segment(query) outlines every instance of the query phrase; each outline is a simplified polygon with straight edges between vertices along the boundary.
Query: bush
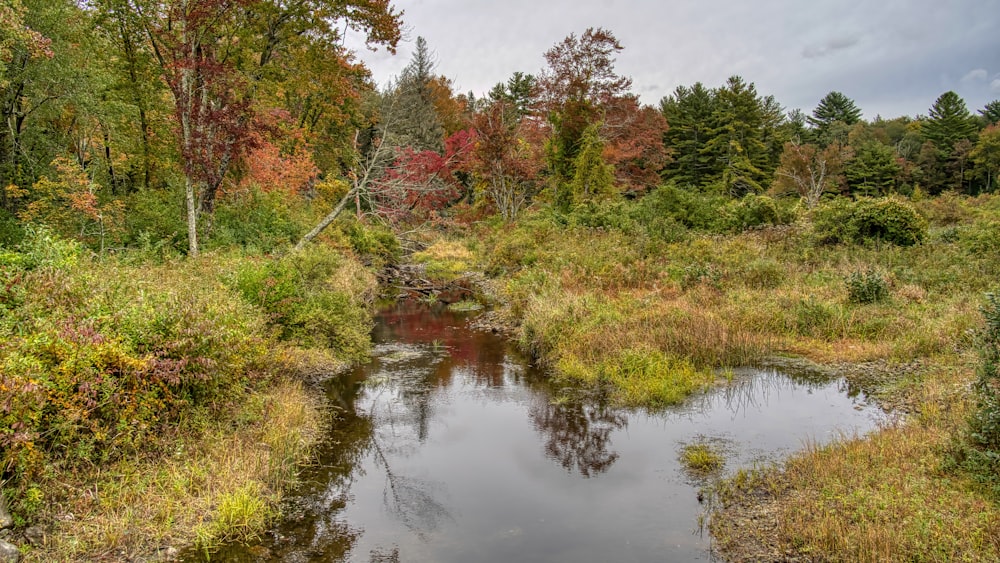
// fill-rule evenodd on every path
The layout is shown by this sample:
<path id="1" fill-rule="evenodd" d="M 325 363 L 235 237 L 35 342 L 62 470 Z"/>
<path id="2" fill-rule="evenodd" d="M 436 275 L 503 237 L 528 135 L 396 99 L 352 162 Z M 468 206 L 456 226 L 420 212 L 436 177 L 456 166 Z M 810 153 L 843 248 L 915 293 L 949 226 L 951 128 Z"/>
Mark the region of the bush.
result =
<path id="1" fill-rule="evenodd" d="M 852 243 L 881 242 L 895 244 L 901 246 L 910 246 L 925 240 L 927 232 L 927 223 L 907 201 L 893 197 L 879 199 L 861 198 L 853 201 L 843 198 L 839 198 L 816 209 L 813 215 L 813 229 L 821 243 Z"/>
<path id="2" fill-rule="evenodd" d="M 731 201 L 721 210 L 718 222 L 718 229 L 723 231 L 738 232 L 761 226 L 787 224 L 792 221 L 794 215 L 786 210 L 779 208 L 778 204 L 774 199 L 767 196 L 750 194 L 740 199 Z"/>
<path id="3" fill-rule="evenodd" d="M 330 282 L 348 265 L 343 257 L 335 250 L 319 245 L 311 245 L 308 249 L 290 254 L 278 260 L 259 260 L 246 262 L 228 281 L 247 302 L 261 309 L 281 340 L 290 341 L 308 347 L 332 348 L 343 359 L 361 359 L 367 354 L 371 321 L 363 303 L 363 297 L 350 295 Z"/>
<path id="4" fill-rule="evenodd" d="M 383 226 L 366 224 L 355 220 L 349 223 L 345 230 L 351 245 L 356 254 L 369 265 L 380 267 L 398 262 L 402 251 L 399 241 L 391 230 Z"/>
<path id="5" fill-rule="evenodd" d="M 864 271 L 855 271 L 849 274 L 845 281 L 847 288 L 849 301 L 853 303 L 866 304 L 881 302 L 888 298 L 889 294 L 889 288 L 885 278 L 882 274 L 874 270 L 866 270 Z"/>
<path id="6" fill-rule="evenodd" d="M 985 320 L 985 326 L 978 334 L 980 361 L 977 371 L 977 377 L 973 385 L 975 393 L 976 408 L 969 420 L 968 441 L 959 445 L 955 452 L 958 463 L 963 467 L 996 498 L 1000 499 L 1000 296 L 992 293 L 986 295 L 986 304 L 982 310 Z"/>
<path id="7" fill-rule="evenodd" d="M 672 185 L 668 184 L 656 189 L 640 200 L 635 213 L 638 221 L 643 224 L 651 224 L 657 218 L 670 218 L 687 228 L 709 231 L 716 228 L 721 209 L 725 206 L 730 198 L 679 189 Z"/>
<path id="8" fill-rule="evenodd" d="M 265 192 L 253 186 L 248 192 L 225 198 L 219 202 L 213 217 L 213 225 L 210 236 L 206 243 L 206 248 L 213 248 L 237 246 L 246 249 L 270 253 L 281 247 L 293 244 L 308 230 L 303 217 L 296 215 L 297 199 L 280 192 Z"/>
<path id="9" fill-rule="evenodd" d="M 203 278 L 204 272 L 126 267 L 115 263 L 100 264 L 81 258 L 78 264 L 44 265 L 3 272 L 17 298 L 8 300 L 0 327 L 0 438 L 0 478 L 13 477 L 18 484 L 26 485 L 48 462 L 58 460 L 70 467 L 107 461 L 144 448 L 164 428 L 198 409 L 223 409 L 254 383 L 250 375 L 263 369 L 268 348 L 261 336 L 264 326 L 260 315 L 226 288 Z M 37 238 L 30 248 L 33 253 L 51 257 L 52 252 L 39 252 L 39 246 L 61 246 L 60 241 Z M 29 253 L 25 263 L 41 263 Z"/>

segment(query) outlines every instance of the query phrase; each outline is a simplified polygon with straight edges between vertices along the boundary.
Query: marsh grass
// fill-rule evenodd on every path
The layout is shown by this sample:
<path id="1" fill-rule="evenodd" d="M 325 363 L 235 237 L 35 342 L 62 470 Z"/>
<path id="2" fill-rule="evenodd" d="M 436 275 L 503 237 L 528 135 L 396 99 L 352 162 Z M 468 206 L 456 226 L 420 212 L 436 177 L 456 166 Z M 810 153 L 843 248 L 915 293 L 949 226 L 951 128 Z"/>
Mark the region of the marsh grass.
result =
<path id="1" fill-rule="evenodd" d="M 725 462 L 725 458 L 722 452 L 718 448 L 707 442 L 695 442 L 683 446 L 680 455 L 680 460 L 685 469 L 691 474 L 698 477 L 703 477 L 717 472 L 721 470 Z"/>
<path id="2" fill-rule="evenodd" d="M 53 523 L 46 547 L 28 551 L 25 561 L 78 561 L 104 558 L 125 559 L 147 555 L 164 546 L 196 545 L 210 550 L 224 541 L 243 541 L 254 538 L 276 514 L 282 491 L 293 485 L 299 468 L 307 461 L 320 432 L 323 411 L 300 383 L 284 382 L 268 391 L 253 395 L 234 420 L 209 420 L 191 421 L 200 432 L 185 431 L 168 442 L 171 449 L 162 455 L 124 459 L 88 473 L 73 476 L 53 475 L 39 485 L 49 493 L 45 510 Z"/>
<path id="3" fill-rule="evenodd" d="M 994 291 L 1000 275 L 1000 199 L 992 195 L 972 199 L 950 196 L 913 202 L 930 227 L 909 246 L 890 245 L 885 237 L 862 237 L 858 243 L 829 244 L 816 232 L 806 214 L 793 224 L 724 236 L 688 230 L 681 236 L 654 238 L 639 220 L 626 229 L 585 227 L 541 212 L 527 213 L 514 228 L 483 227 L 476 233 L 478 257 L 499 280 L 507 319 L 518 326 L 518 344 L 559 377 L 606 390 L 623 404 L 664 405 L 702 387 L 707 379 L 686 377 L 671 380 L 665 373 L 701 373 L 712 368 L 752 364 L 771 355 L 801 356 L 822 364 L 869 363 L 887 366 L 876 378 L 861 374 L 855 383 L 910 416 L 863 438 L 846 437 L 826 447 L 809 446 L 781 468 L 742 470 L 717 484 L 722 505 L 747 507 L 760 520 L 741 520 L 726 509 L 712 517 L 712 531 L 733 561 L 799 557 L 820 561 L 1000 561 L 1000 509 L 971 479 L 955 469 L 948 452 L 968 419 L 976 330 L 983 324 L 979 309 L 985 292 Z M 767 548 L 750 555 L 740 547 L 750 538 Z M 896 364 L 919 364 L 918 373 L 894 370 Z"/>

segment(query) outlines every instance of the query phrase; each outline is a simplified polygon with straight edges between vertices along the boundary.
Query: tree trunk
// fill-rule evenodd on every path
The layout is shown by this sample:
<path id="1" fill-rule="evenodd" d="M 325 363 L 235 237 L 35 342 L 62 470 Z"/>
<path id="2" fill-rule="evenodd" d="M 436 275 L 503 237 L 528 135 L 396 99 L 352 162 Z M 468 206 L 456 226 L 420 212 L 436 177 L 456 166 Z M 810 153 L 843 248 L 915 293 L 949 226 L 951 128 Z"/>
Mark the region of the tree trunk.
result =
<path id="1" fill-rule="evenodd" d="M 198 211 L 196 203 L 194 184 L 190 176 L 185 176 L 185 190 L 187 214 L 187 221 L 189 245 L 189 257 L 197 257 L 199 253 L 197 237 L 197 225 Z"/>
<path id="2" fill-rule="evenodd" d="M 336 219 L 346 206 L 354 197 L 357 192 L 357 188 L 352 188 L 343 197 L 334 209 L 326 216 L 308 233 L 302 237 L 299 242 L 295 245 L 294 250 L 296 252 L 303 250 L 307 244 L 313 240 L 317 236 Z"/>

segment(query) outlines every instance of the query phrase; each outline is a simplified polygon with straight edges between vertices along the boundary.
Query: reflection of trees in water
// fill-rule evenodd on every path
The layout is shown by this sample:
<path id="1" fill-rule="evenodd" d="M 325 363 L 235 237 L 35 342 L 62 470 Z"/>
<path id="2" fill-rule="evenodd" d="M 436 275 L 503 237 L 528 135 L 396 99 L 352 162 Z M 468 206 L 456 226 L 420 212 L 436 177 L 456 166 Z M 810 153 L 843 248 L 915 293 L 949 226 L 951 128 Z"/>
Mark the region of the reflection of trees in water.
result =
<path id="1" fill-rule="evenodd" d="M 727 408 L 734 416 L 742 414 L 750 410 L 760 410 L 771 402 L 777 400 L 782 392 L 790 392 L 794 390 L 800 390 L 810 394 L 817 390 L 825 389 L 835 383 L 839 393 L 846 393 L 852 397 L 857 396 L 849 394 L 850 388 L 844 379 L 834 380 L 828 376 L 807 377 L 803 376 L 791 377 L 776 371 L 765 371 L 761 370 L 739 377 L 723 388 L 722 398 Z M 706 395 L 704 400 L 713 401 L 712 395 Z"/>
<path id="2" fill-rule="evenodd" d="M 399 474 L 392 466 L 391 457 L 404 456 L 417 449 L 417 445 L 425 441 L 430 420 L 433 414 L 432 399 L 433 389 L 426 380 L 427 370 L 404 366 L 377 381 L 370 380 L 369 390 L 372 394 L 368 416 L 377 427 L 370 438 L 374 461 L 384 471 L 385 483 L 383 494 L 383 504 L 387 510 L 416 535 L 422 539 L 439 527 L 442 521 L 452 519 L 444 504 L 438 501 L 435 497 L 441 487 L 432 482 Z"/>
<path id="3" fill-rule="evenodd" d="M 620 456 L 616 451 L 609 451 L 612 432 L 627 426 L 627 415 L 605 405 L 584 403 L 579 401 L 549 402 L 547 394 L 538 394 L 529 408 L 529 416 L 536 430 L 545 437 L 545 453 L 569 471 L 577 470 L 585 477 L 595 476 L 609 469 Z"/>
<path id="4" fill-rule="evenodd" d="M 442 521 L 452 519 L 447 507 L 434 497 L 440 486 L 425 480 L 403 476 L 395 472 L 380 445 L 378 437 L 374 435 L 373 440 L 375 459 L 384 469 L 386 479 L 383 494 L 383 506 L 421 540 L 426 540 L 428 535 L 439 527 Z"/>

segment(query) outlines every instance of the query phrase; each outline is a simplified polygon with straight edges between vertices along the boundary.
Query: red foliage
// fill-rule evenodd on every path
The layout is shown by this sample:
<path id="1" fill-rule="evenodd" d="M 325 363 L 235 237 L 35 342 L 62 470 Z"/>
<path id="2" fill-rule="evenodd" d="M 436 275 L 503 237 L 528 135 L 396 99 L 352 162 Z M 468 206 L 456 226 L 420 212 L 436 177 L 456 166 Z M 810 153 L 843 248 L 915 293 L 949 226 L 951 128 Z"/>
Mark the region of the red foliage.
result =
<path id="1" fill-rule="evenodd" d="M 601 134 L 605 141 L 604 160 L 615 167 L 616 178 L 626 191 L 641 192 L 654 188 L 660 181 L 660 172 L 670 159 L 663 142 L 663 134 L 668 130 L 668 125 L 662 113 L 650 106 L 642 106 L 634 94 L 609 100 L 604 106 L 605 116 L 601 130 Z"/>
<path id="2" fill-rule="evenodd" d="M 248 155 L 246 173 L 239 185 L 240 190 L 244 190 L 254 184 L 265 192 L 280 191 L 291 195 L 300 194 L 311 187 L 320 172 L 314 161 L 304 131 L 293 124 L 289 112 L 282 110 L 272 110 L 261 119 L 261 124 L 254 133 L 253 148 Z"/>
<path id="3" fill-rule="evenodd" d="M 201 200 L 202 208 L 210 211 L 215 194 L 231 164 L 253 146 L 254 137 L 251 133 L 252 110 L 246 80 L 229 64 L 222 61 L 217 52 L 226 48 L 221 35 L 231 14 L 252 4 L 252 0 L 174 0 L 163 8 L 164 12 L 151 30 L 163 62 L 166 80 L 174 97 L 174 106 L 185 170 L 188 177 L 204 184 Z"/>
<path id="4" fill-rule="evenodd" d="M 376 213 L 391 220 L 398 221 L 413 217 L 421 217 L 442 209 L 455 202 L 461 196 L 463 187 L 458 175 L 469 170 L 469 156 L 475 140 L 475 132 L 471 129 L 457 132 L 445 140 L 444 155 L 431 151 L 417 151 L 408 147 L 399 150 L 393 164 L 372 187 L 372 202 Z"/>

